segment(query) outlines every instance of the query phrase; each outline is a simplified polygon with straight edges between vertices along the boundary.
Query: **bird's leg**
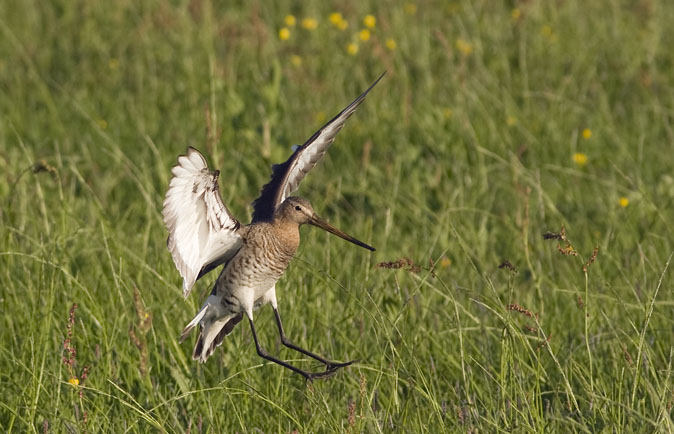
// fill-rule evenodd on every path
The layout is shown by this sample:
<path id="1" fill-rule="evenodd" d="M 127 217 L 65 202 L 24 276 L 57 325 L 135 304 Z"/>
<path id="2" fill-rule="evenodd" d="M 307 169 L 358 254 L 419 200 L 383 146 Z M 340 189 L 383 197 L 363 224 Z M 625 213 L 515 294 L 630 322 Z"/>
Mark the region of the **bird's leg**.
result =
<path id="1" fill-rule="evenodd" d="M 307 380 L 311 381 L 318 378 L 325 378 L 333 374 L 335 370 L 326 370 L 325 372 L 315 373 L 302 370 L 270 355 L 260 346 L 253 321 L 249 317 L 249 321 L 254 340 L 256 346 L 257 354 L 261 357 L 267 360 L 278 364 L 294 372 L 303 376 Z"/>
<path id="2" fill-rule="evenodd" d="M 356 362 L 356 360 L 342 363 L 331 361 L 293 344 L 286 336 L 283 327 L 279 312 L 278 312 L 277 308 L 273 308 L 275 315 L 278 328 L 282 343 L 285 346 L 308 356 L 326 365 L 326 372 L 332 372 L 340 368 L 348 366 Z"/>

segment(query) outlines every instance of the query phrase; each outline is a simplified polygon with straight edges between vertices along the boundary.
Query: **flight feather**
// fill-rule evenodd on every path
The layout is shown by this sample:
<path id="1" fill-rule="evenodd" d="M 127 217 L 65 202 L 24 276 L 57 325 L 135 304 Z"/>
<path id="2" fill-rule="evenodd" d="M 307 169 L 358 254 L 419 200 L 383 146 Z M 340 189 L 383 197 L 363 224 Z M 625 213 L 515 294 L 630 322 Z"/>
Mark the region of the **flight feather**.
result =
<path id="1" fill-rule="evenodd" d="M 277 207 L 298 188 L 300 183 L 305 176 L 318 162 L 324 155 L 347 120 L 364 100 L 368 93 L 381 79 L 384 74 L 382 74 L 371 86 L 336 116 L 317 131 L 301 146 L 297 148 L 287 161 L 273 166 L 271 180 L 262 188 L 260 196 L 253 203 L 253 222 L 264 221 L 271 221 Z"/>
<path id="2" fill-rule="evenodd" d="M 162 215 L 169 234 L 167 245 L 175 264 L 183 279 L 183 296 L 187 297 L 195 281 L 207 271 L 229 260 L 241 247 L 243 243 L 238 233 L 240 222 L 231 215 L 221 199 L 217 180 L 220 171 L 210 171 L 204 158 L 196 149 L 189 147 L 186 155 L 179 156 L 177 165 L 171 170 L 173 175 L 163 205 Z"/>

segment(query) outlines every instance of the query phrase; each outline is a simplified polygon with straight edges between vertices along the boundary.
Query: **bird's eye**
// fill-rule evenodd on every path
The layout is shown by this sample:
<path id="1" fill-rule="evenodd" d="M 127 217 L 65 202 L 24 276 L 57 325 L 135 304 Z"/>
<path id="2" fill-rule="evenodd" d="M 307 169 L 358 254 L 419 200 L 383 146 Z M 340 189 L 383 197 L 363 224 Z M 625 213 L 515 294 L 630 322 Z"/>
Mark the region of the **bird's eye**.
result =
<path id="1" fill-rule="evenodd" d="M 301 211 L 301 207 L 300 206 L 296 206 L 295 208 L 297 211 Z"/>

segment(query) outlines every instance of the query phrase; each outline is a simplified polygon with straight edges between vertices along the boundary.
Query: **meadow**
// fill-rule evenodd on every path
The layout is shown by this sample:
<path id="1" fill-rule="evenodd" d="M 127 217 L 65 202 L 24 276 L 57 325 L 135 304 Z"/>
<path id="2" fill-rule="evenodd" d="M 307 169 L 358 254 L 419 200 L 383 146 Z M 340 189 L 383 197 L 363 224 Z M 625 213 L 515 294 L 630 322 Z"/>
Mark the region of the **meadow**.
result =
<path id="1" fill-rule="evenodd" d="M 0 3 L 0 310 L 0 426 L 3 432 L 327 433 L 332 432 L 567 432 L 644 433 L 673 431 L 674 297 L 671 262 L 674 244 L 674 3 L 661 0 L 472 1 L 310 2 L 177 1 L 6 0 Z M 181 280 L 168 251 L 161 209 L 173 164 L 189 145 L 201 150 L 219 174 L 223 202 L 243 222 L 250 221 L 252 201 L 270 175 L 270 165 L 280 161 L 385 71 L 386 75 L 346 125 L 325 159 L 304 180 L 299 191 L 326 220 L 378 249 L 372 254 L 315 228 L 303 227 L 300 250 L 276 288 L 287 334 L 295 343 L 336 360 L 360 360 L 332 377 L 312 383 L 257 356 L 249 327 L 243 322 L 204 365 L 190 360 L 194 336 L 180 346 L 177 338 L 211 288 L 216 272 L 199 281 L 186 302 L 181 296 Z M 307 369 L 321 367 L 281 345 L 270 307 L 255 312 L 260 341 L 271 353 Z"/>

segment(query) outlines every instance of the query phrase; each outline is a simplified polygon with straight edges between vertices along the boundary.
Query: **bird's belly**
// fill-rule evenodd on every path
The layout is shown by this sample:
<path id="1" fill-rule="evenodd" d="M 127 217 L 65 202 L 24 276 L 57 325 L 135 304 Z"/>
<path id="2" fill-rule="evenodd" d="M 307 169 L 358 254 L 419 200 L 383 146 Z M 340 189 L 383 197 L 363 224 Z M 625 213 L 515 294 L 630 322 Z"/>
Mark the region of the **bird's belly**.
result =
<path id="1" fill-rule="evenodd" d="M 285 270 L 289 261 L 287 261 L 282 258 L 270 258 L 275 260 L 271 260 L 267 257 L 256 257 L 252 255 L 238 255 L 226 266 L 216 284 L 219 292 L 226 296 L 232 296 L 242 303 L 253 302 L 259 299 L 271 288 L 281 276 Z"/>

